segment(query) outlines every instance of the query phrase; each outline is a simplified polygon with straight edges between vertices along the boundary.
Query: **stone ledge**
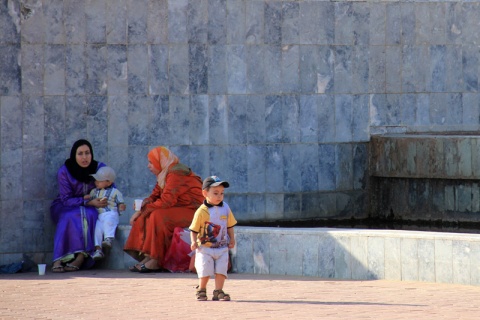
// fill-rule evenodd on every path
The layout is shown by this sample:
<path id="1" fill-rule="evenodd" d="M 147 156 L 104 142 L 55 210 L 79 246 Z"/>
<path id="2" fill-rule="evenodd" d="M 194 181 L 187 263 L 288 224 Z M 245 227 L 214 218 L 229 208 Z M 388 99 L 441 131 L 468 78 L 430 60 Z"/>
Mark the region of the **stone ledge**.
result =
<path id="1" fill-rule="evenodd" d="M 317 228 L 279 228 L 257 227 L 235 227 L 237 246 L 231 251 L 233 271 L 239 273 L 303 276 L 314 276 L 322 278 L 353 280 L 375 280 L 380 279 L 406 281 L 418 281 L 475 285 L 480 285 L 480 235 L 474 234 L 389 230 Z M 118 226 L 116 242 L 108 257 L 103 263 L 103 268 L 118 269 L 126 268 L 135 262 L 121 250 L 130 230 L 130 226 Z"/>
<path id="2" fill-rule="evenodd" d="M 317 276 L 323 278 L 362 280 L 373 280 L 380 279 L 406 281 L 418 281 L 475 285 L 480 285 L 480 235 L 451 233 L 391 230 L 336 229 L 322 228 L 308 229 L 258 228 L 238 227 L 236 231 L 237 237 L 237 245 L 234 262 L 234 271 L 241 273 L 248 273 Z"/>

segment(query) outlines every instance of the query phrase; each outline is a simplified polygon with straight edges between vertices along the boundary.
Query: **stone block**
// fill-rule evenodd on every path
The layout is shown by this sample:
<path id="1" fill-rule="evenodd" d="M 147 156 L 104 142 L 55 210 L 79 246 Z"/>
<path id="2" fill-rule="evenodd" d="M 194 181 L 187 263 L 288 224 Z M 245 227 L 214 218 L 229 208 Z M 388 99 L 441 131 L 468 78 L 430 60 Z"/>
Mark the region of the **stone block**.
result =
<path id="1" fill-rule="evenodd" d="M 246 196 L 247 199 L 246 216 L 243 217 L 249 219 L 247 220 L 252 220 L 265 221 L 266 217 L 266 198 L 264 194 L 250 194 Z M 235 214 L 234 208 L 231 209 Z"/>
<path id="2" fill-rule="evenodd" d="M 34 148 L 38 147 L 43 148 L 44 144 L 44 112 L 43 97 L 37 96 L 24 96 L 22 101 L 23 115 L 23 134 L 22 141 L 23 147 L 30 148 Z"/>
<path id="3" fill-rule="evenodd" d="M 401 280 L 406 281 L 419 281 L 418 268 L 419 263 L 418 258 L 418 239 L 406 238 L 402 238 L 400 243 L 401 255 Z"/>
<path id="4" fill-rule="evenodd" d="M 366 267 L 368 273 L 366 276 L 367 279 L 375 280 L 378 279 L 385 279 L 385 254 L 386 250 L 385 245 L 385 238 L 380 237 L 367 237 L 367 255 L 368 261 Z"/>
<path id="5" fill-rule="evenodd" d="M 453 277 L 452 282 L 457 284 L 470 285 L 472 276 L 471 271 L 471 260 L 470 258 L 471 254 L 470 243 L 458 240 L 452 240 L 452 269 Z"/>
<path id="6" fill-rule="evenodd" d="M 128 2 L 127 21 L 128 25 L 127 34 L 129 44 L 145 44 L 148 39 L 148 31 L 147 27 L 149 11 L 149 5 L 151 1 L 147 0 L 129 0 Z M 123 21 L 122 24 L 123 27 Z"/>
<path id="7" fill-rule="evenodd" d="M 335 148 L 335 156 L 336 190 L 351 190 L 353 187 L 353 165 L 352 161 L 353 159 L 352 148 L 352 144 L 338 144 Z"/>
<path id="8" fill-rule="evenodd" d="M 86 39 L 87 43 L 106 43 L 106 27 L 107 5 L 107 0 L 95 1 L 89 0 L 85 0 L 86 34 Z"/>
<path id="9" fill-rule="evenodd" d="M 258 274 L 270 274 L 270 268 L 274 267 L 271 262 L 270 257 L 270 237 L 266 234 L 261 233 L 255 237 L 255 242 L 253 242 L 253 273 Z M 277 248 L 274 249 L 277 251 Z"/>
<path id="10" fill-rule="evenodd" d="M 264 65 L 265 71 L 269 71 L 264 73 L 265 85 L 265 93 L 282 93 L 282 74 L 280 66 L 282 62 L 282 53 L 281 48 L 279 44 L 276 45 L 272 44 L 267 44 L 263 47 L 265 48 L 264 57 Z"/>
<path id="11" fill-rule="evenodd" d="M 302 189 L 302 182 L 306 181 L 307 179 L 311 178 L 310 183 L 316 183 L 317 176 L 311 177 L 307 177 L 303 175 L 309 171 L 308 166 L 308 160 L 305 153 L 307 149 L 306 145 L 303 146 L 299 145 L 285 145 L 283 149 L 283 160 L 284 170 L 283 174 L 284 178 L 284 191 L 289 192 L 300 192 Z M 305 186 L 305 190 L 308 190 L 312 191 L 310 187 Z M 313 155 L 314 150 L 310 151 Z"/>
<path id="12" fill-rule="evenodd" d="M 189 74 L 188 51 L 188 46 L 181 44 L 172 44 L 169 48 L 169 90 L 170 94 L 185 94 L 189 92 Z M 177 2 L 183 2 L 181 1 L 174 1 Z"/>
<path id="13" fill-rule="evenodd" d="M 275 192 L 284 192 L 284 178 L 283 174 L 284 170 L 284 166 L 283 149 L 281 145 L 276 144 L 272 145 L 267 145 L 266 150 L 266 168 L 265 172 L 266 182 L 266 192 L 272 193 Z"/>
<path id="14" fill-rule="evenodd" d="M 280 45 L 282 40 L 282 29 L 281 27 L 282 21 L 278 18 L 282 16 L 282 2 L 264 2 L 264 40 L 266 44 Z"/>
<path id="15" fill-rule="evenodd" d="M 453 283 L 453 266 L 452 262 L 453 257 L 452 246 L 453 243 L 452 240 L 446 239 L 435 239 L 435 264 L 436 278 L 436 282 L 447 283 Z"/>
<path id="16" fill-rule="evenodd" d="M 222 45 L 208 45 L 208 71 L 207 75 L 208 79 L 208 92 L 211 94 L 227 94 L 227 47 Z"/>
<path id="17" fill-rule="evenodd" d="M 148 46 L 141 44 L 135 45 L 129 45 L 127 50 L 128 70 L 128 94 L 148 94 L 148 67 L 149 63 Z"/>
<path id="18" fill-rule="evenodd" d="M 270 220 L 280 220 L 283 218 L 284 206 L 284 194 L 268 194 L 268 192 L 265 196 L 265 218 L 269 219 Z"/>
<path id="19" fill-rule="evenodd" d="M 236 234 L 236 260 L 235 258 L 236 264 L 234 267 L 237 272 L 242 273 L 254 273 L 256 269 L 256 271 L 264 271 L 268 270 L 268 266 L 266 265 L 262 255 L 258 255 L 257 259 L 254 253 L 254 246 L 257 246 L 257 235 L 238 233 L 240 234 Z M 242 257 L 242 259 L 237 259 L 237 257 Z M 253 239 L 256 239 L 254 244 Z"/>
<path id="20" fill-rule="evenodd" d="M 350 240 L 350 247 L 352 258 L 351 256 L 352 280 L 364 279 L 369 279 L 368 264 L 369 259 L 368 250 L 368 237 L 356 236 L 352 236 Z"/>
<path id="21" fill-rule="evenodd" d="M 227 45 L 226 51 L 226 55 L 227 89 L 228 93 L 233 94 L 246 94 L 247 77 L 246 70 L 247 72 L 246 61 L 246 49 L 244 45 Z"/>
<path id="22" fill-rule="evenodd" d="M 45 176 L 41 176 L 35 179 L 31 179 L 31 177 L 35 176 L 37 172 L 45 172 L 45 156 L 43 148 L 33 148 L 29 149 L 25 149 L 22 153 L 22 162 L 23 168 L 22 172 L 23 180 L 22 182 L 24 186 L 22 189 L 23 197 L 25 199 L 31 200 L 34 199 L 44 199 L 46 195 L 45 190 L 46 180 Z M 43 210 L 37 210 L 41 212 Z M 26 214 L 30 214 L 27 211 Z"/>
<path id="23" fill-rule="evenodd" d="M 202 44 L 190 44 L 189 49 L 189 89 L 190 93 L 195 94 L 203 94 L 208 93 L 208 53 L 206 45 Z"/>
<path id="24" fill-rule="evenodd" d="M 435 241 L 430 239 L 418 239 L 418 273 L 419 281 L 431 282 L 435 282 L 436 273 L 435 266 Z"/>
<path id="25" fill-rule="evenodd" d="M 44 51 L 43 46 L 35 44 L 22 44 L 21 54 L 22 58 L 21 69 L 22 74 L 21 79 L 22 80 L 21 89 L 23 94 L 30 94 L 39 95 L 43 94 L 44 84 L 44 65 L 36 62 L 44 60 Z M 6 79 L 11 79 L 8 85 L 8 92 L 15 89 L 15 82 L 11 82 L 14 79 L 13 76 L 19 76 L 20 68 L 9 65 L 6 70 L 1 72 L 8 78 Z M 6 61 L 19 63 L 10 55 L 18 53 L 18 51 L 11 51 L 15 49 L 14 47 L 7 47 L 9 51 L 2 50 L 7 58 Z M 21 87 L 16 87 L 17 91 L 19 91 Z"/>
<path id="26" fill-rule="evenodd" d="M 319 237 L 319 246 L 318 255 L 319 259 L 318 264 L 318 276 L 322 278 L 335 278 L 336 275 L 335 270 L 336 266 L 335 259 L 335 251 L 336 247 L 335 245 L 336 241 L 334 237 L 328 234 L 324 234 Z"/>
<path id="27" fill-rule="evenodd" d="M 246 2 L 241 1 L 237 1 L 227 0 L 226 7 L 227 16 L 226 19 L 226 39 L 227 43 L 232 44 L 241 44 L 245 43 L 246 37 Z"/>
<path id="28" fill-rule="evenodd" d="M 127 46 L 123 45 L 109 45 L 107 48 L 107 70 L 108 92 L 109 96 L 123 95 L 127 95 L 129 87 L 128 77 Z"/>
<path id="29" fill-rule="evenodd" d="M 266 146 L 261 146 L 251 145 L 246 147 L 247 157 L 246 155 L 247 167 L 246 173 L 247 179 L 247 188 L 248 192 L 260 193 L 264 193 L 266 190 L 266 172 L 261 168 L 265 168 L 266 164 Z"/>
<path id="30" fill-rule="evenodd" d="M 474 285 L 476 286 L 480 285 L 480 243 L 478 242 L 473 242 L 469 244 L 470 252 L 469 251 L 470 260 L 470 285 Z"/>
<path id="31" fill-rule="evenodd" d="M 245 42 L 249 44 L 264 44 L 264 24 L 265 14 L 264 12 L 265 6 L 263 1 L 246 1 L 245 6 Z"/>
<path id="32" fill-rule="evenodd" d="M 385 67 L 386 83 L 385 85 L 387 93 L 391 93 L 400 92 L 402 87 L 401 76 L 402 72 L 401 67 L 397 62 L 402 60 L 402 54 L 400 46 L 385 46 Z"/>
<path id="33" fill-rule="evenodd" d="M 334 253 L 334 268 L 335 272 L 334 274 L 334 278 L 341 279 L 352 279 L 352 260 L 351 241 L 351 237 L 341 236 L 335 236 Z"/>
<path id="34" fill-rule="evenodd" d="M 266 92 L 265 78 L 267 73 L 268 73 L 265 66 L 266 64 L 264 57 L 265 53 L 265 47 L 258 45 L 250 45 L 245 47 L 246 81 L 246 93 L 253 94 L 261 94 Z"/>
<path id="35" fill-rule="evenodd" d="M 335 112 L 336 108 L 335 103 L 335 99 L 333 95 L 320 95 L 315 99 L 317 99 L 318 111 L 318 141 L 321 143 L 331 143 L 336 141 L 335 118 Z"/>

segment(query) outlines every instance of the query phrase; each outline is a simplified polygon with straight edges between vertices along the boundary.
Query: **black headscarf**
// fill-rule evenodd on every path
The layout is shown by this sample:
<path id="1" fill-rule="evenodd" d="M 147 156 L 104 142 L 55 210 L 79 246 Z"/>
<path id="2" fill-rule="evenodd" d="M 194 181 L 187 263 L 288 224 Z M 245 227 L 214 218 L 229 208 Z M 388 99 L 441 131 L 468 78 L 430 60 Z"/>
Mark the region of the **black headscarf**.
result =
<path id="1" fill-rule="evenodd" d="M 65 164 L 70 174 L 76 179 L 81 182 L 88 183 L 93 179 L 89 174 L 95 174 L 97 170 L 98 162 L 94 160 L 93 148 L 88 140 L 80 139 L 73 144 L 70 155 L 70 158 L 65 161 Z M 90 165 L 86 168 L 79 166 L 76 160 L 76 153 L 78 148 L 83 145 L 87 145 L 89 147 L 92 158 Z"/>

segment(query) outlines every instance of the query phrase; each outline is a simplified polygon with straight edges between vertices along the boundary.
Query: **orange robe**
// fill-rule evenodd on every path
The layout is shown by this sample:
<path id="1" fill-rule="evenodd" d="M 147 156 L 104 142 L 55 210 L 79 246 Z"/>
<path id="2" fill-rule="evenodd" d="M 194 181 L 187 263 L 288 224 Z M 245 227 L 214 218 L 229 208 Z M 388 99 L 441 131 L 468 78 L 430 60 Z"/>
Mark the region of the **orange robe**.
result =
<path id="1" fill-rule="evenodd" d="M 123 250 L 139 262 L 147 255 L 156 260 L 161 267 L 164 263 L 164 257 L 171 243 L 175 227 L 187 228 L 190 224 L 197 208 L 202 204 L 204 199 L 202 193 L 202 180 L 187 167 L 182 164 L 176 164 L 171 167 L 168 172 L 165 179 L 165 186 L 162 190 L 157 183 L 150 196 L 146 199 L 149 203 L 142 207 L 142 213 L 134 222 Z"/>

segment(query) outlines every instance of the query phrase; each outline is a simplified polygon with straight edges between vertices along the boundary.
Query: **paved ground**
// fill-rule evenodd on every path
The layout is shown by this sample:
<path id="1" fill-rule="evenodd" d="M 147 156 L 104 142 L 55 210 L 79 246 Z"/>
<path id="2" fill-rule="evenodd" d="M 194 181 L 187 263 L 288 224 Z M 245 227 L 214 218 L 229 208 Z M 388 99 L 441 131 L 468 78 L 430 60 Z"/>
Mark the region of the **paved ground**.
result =
<path id="1" fill-rule="evenodd" d="M 44 277 L 33 272 L 5 275 L 0 275 L 0 319 L 196 319 L 368 319 L 480 319 L 480 287 L 431 283 L 384 281 L 344 281 L 299 277 L 231 274 L 224 289 L 233 297 L 231 302 L 209 300 L 214 286 L 208 287 L 209 301 L 199 302 L 195 300 L 194 293 L 197 280 L 195 274 L 171 274 L 167 273 L 145 274 L 132 273 L 128 271 L 93 270 L 59 274 L 52 274 L 49 269 Z"/>

